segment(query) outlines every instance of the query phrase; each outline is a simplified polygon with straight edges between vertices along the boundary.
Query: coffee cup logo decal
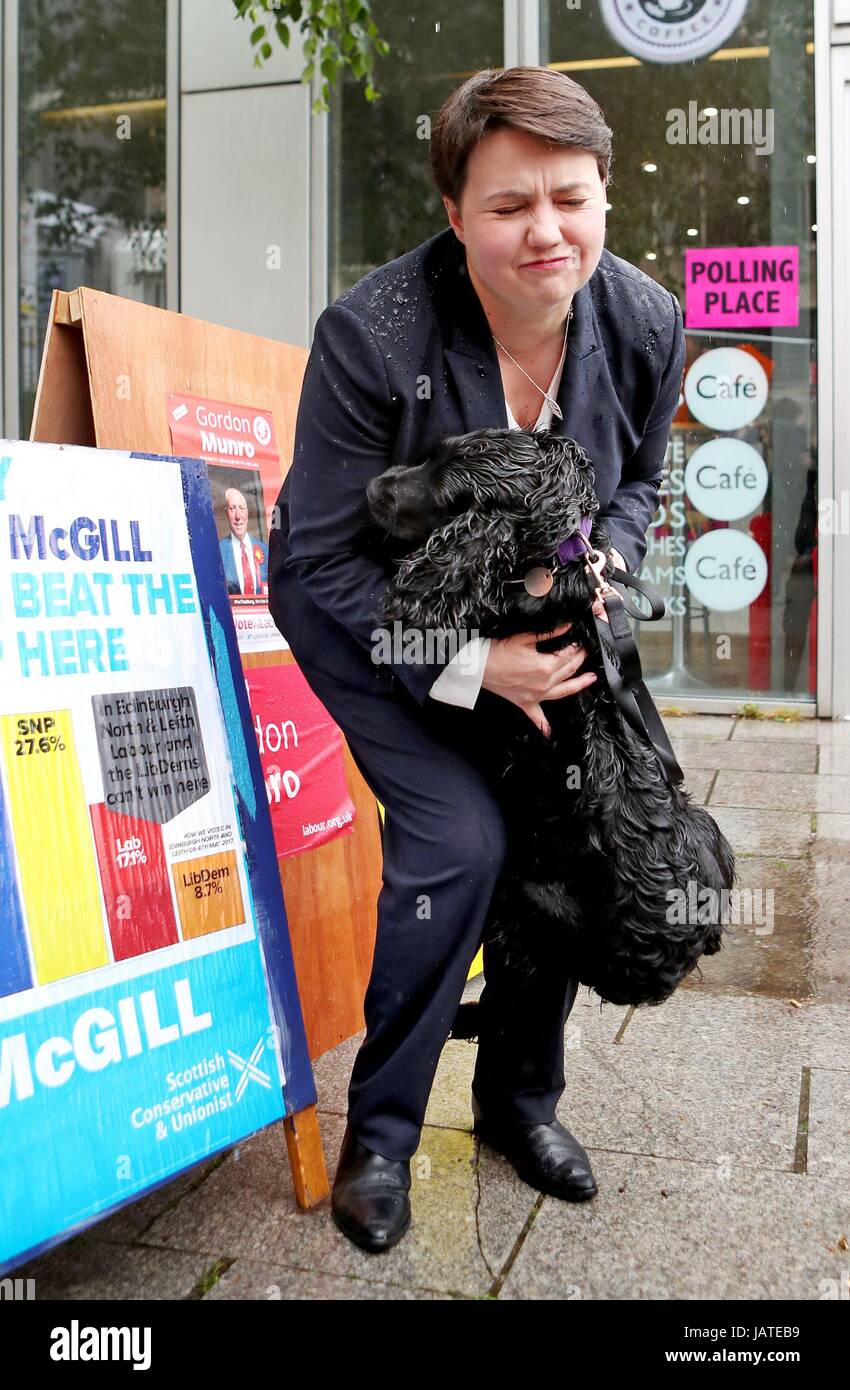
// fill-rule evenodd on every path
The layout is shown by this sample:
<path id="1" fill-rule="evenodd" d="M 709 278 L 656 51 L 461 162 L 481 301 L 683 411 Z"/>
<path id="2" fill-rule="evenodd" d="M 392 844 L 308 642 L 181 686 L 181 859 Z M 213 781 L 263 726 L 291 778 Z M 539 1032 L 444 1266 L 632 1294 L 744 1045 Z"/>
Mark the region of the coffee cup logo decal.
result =
<path id="1" fill-rule="evenodd" d="M 661 63 L 687 63 L 711 54 L 728 41 L 740 24 L 748 8 L 748 0 L 602 0 L 601 13 L 605 24 L 612 36 L 627 52 L 647 61 Z"/>

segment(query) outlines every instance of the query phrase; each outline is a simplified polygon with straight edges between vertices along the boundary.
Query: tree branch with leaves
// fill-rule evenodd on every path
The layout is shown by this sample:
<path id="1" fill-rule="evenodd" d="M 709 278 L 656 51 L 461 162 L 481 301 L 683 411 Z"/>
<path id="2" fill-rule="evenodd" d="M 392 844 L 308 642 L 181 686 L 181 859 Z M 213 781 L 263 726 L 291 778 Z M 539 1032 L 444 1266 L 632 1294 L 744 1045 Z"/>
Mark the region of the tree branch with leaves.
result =
<path id="1" fill-rule="evenodd" d="M 346 67 L 355 79 L 365 82 L 364 96 L 371 103 L 382 95 L 374 86 L 372 76 L 375 55 L 385 57 L 389 52 L 389 44 L 380 37 L 367 0 L 338 0 L 332 4 L 319 0 L 236 0 L 232 0 L 238 16 L 252 25 L 250 41 L 255 50 L 254 65 L 260 67 L 273 55 L 275 37 L 284 48 L 290 48 L 292 29 L 297 25 L 303 37 L 302 49 L 306 63 L 301 75 L 302 83 L 310 83 L 317 71 L 323 78 L 320 93 L 311 106 L 314 115 L 329 111 L 330 87 Z"/>

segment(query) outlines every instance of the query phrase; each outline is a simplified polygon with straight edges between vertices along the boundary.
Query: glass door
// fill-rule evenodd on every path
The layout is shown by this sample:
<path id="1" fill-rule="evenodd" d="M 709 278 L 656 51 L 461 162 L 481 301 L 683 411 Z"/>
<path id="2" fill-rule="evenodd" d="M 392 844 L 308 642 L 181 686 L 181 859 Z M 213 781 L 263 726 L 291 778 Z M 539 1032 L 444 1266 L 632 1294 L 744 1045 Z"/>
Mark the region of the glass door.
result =
<path id="1" fill-rule="evenodd" d="M 644 668 L 655 693 L 709 700 L 716 697 L 815 700 L 817 557 L 817 365 L 813 6 L 803 0 L 603 0 L 541 5 L 541 62 L 565 71 L 594 95 L 615 135 L 606 246 L 675 293 L 685 313 L 687 356 L 683 397 L 672 430 L 662 494 L 641 573 L 666 596 L 666 617 L 639 630 Z"/>

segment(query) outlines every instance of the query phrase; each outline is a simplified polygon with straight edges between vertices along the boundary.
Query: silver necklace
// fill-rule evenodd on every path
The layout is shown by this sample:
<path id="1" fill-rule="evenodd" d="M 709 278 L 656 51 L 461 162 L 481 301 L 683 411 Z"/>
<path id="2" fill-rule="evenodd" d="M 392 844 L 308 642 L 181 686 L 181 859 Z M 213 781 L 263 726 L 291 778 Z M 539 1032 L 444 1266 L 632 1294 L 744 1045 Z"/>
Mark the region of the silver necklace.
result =
<path id="1" fill-rule="evenodd" d="M 563 413 L 554 397 L 550 395 L 548 391 L 539 386 L 522 367 L 498 339 L 494 333 L 493 336 L 494 341 L 543 396 L 550 405 L 553 413 L 559 419 L 563 419 Z M 566 346 L 570 323 L 573 313 L 572 303 L 568 311 L 562 354 L 563 359 Z"/>

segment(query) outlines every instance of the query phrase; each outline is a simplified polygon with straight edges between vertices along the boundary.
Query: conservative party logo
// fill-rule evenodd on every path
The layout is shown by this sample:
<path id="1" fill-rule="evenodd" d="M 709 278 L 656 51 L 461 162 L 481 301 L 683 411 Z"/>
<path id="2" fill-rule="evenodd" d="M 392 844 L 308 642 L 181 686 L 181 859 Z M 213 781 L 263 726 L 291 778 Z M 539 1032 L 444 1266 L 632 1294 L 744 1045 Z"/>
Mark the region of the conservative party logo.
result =
<path id="1" fill-rule="evenodd" d="M 748 0 L 602 0 L 602 15 L 608 30 L 620 45 L 635 56 L 648 61 L 662 63 L 683 63 L 707 56 L 728 40 L 740 23 L 747 9 Z"/>

